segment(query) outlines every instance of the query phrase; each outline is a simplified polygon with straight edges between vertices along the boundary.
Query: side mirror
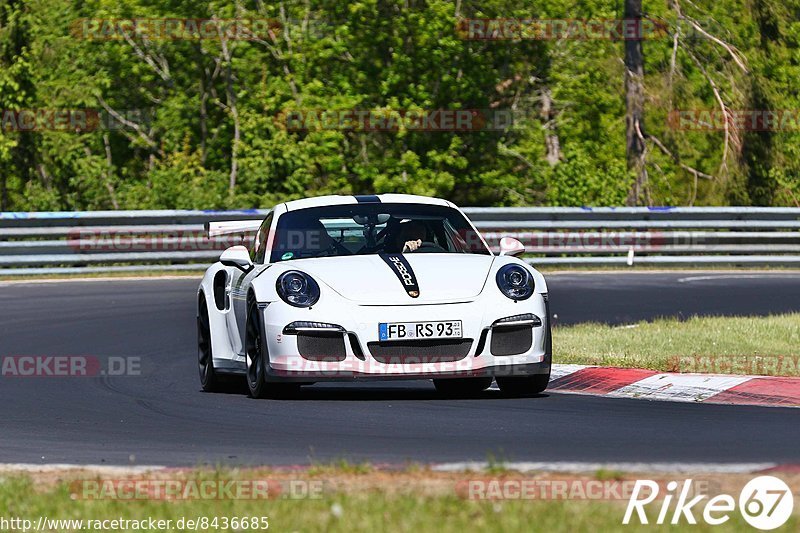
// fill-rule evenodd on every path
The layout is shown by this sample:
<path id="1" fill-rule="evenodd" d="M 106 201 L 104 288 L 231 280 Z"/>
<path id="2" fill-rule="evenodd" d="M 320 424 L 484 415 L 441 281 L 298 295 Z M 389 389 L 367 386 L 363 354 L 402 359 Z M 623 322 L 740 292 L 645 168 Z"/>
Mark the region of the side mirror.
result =
<path id="1" fill-rule="evenodd" d="M 238 245 L 227 248 L 220 256 L 220 261 L 223 265 L 237 268 L 246 273 L 254 267 L 246 247 L 241 245 Z"/>
<path id="2" fill-rule="evenodd" d="M 523 244 L 518 240 L 514 238 L 510 237 L 503 237 L 500 241 L 500 256 L 516 256 L 522 254 L 525 250 Z"/>

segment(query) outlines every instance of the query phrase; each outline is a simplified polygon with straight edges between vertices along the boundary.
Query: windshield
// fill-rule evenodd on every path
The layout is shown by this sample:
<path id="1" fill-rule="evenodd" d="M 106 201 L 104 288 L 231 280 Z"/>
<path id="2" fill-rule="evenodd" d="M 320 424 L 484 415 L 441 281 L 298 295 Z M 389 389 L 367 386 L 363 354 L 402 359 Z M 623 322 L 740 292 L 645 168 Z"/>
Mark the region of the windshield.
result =
<path id="1" fill-rule="evenodd" d="M 314 257 L 325 257 L 390 253 L 465 253 L 490 255 L 490 252 L 462 214 L 457 210 L 449 207 L 432 205 L 375 203 L 371 204 L 351 204 L 302 209 L 285 213 L 279 218 L 271 256 L 271 262 Z"/>

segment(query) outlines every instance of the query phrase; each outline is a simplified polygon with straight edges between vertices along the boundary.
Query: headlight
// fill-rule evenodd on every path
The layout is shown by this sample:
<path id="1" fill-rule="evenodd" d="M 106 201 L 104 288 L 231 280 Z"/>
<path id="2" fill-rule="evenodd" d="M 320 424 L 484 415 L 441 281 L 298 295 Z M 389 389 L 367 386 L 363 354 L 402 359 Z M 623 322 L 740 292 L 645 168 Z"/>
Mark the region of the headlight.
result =
<path id="1" fill-rule="evenodd" d="M 496 276 L 496 280 L 498 287 L 503 294 L 509 298 L 515 300 L 524 300 L 528 298 L 533 294 L 535 285 L 532 276 L 528 270 L 519 265 L 513 264 L 509 264 L 500 268 Z"/>
<path id="2" fill-rule="evenodd" d="M 313 305 L 318 301 L 320 294 L 320 290 L 318 284 L 308 275 L 299 271 L 293 270 L 285 272 L 278 277 L 276 284 L 276 289 L 281 299 L 290 305 L 297 307 L 309 307 Z"/>

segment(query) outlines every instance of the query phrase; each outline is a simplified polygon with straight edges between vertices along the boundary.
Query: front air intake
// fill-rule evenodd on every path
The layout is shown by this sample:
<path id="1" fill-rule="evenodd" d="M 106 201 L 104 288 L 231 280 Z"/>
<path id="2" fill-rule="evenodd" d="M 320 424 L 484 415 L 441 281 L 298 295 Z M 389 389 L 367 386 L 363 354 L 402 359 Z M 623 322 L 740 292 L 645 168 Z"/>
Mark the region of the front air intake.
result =
<path id="1" fill-rule="evenodd" d="M 297 334 L 297 341 L 298 351 L 301 356 L 308 360 L 323 362 L 342 362 L 346 357 L 346 352 L 344 339 L 344 335 L 339 332 L 302 332 Z"/>
<path id="2" fill-rule="evenodd" d="M 490 350 L 493 356 L 505 356 L 522 354 L 530 350 L 533 342 L 533 328 L 529 325 L 506 327 L 497 327 L 493 328 L 491 334 Z"/>
<path id="3" fill-rule="evenodd" d="M 468 354 L 474 339 L 442 339 L 440 340 L 415 340 L 384 342 L 368 342 L 368 349 L 374 359 L 381 363 L 388 364 L 417 364 L 451 362 L 461 360 Z"/>

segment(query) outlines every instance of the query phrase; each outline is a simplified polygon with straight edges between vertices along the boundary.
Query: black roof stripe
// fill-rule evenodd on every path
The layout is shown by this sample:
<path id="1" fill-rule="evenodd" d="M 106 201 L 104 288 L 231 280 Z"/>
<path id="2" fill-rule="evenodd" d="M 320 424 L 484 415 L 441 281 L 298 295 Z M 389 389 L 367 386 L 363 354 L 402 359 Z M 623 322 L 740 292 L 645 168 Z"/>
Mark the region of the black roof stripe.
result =
<path id="1" fill-rule="evenodd" d="M 358 203 L 381 203 L 380 198 L 376 195 L 354 195 L 354 196 Z"/>

